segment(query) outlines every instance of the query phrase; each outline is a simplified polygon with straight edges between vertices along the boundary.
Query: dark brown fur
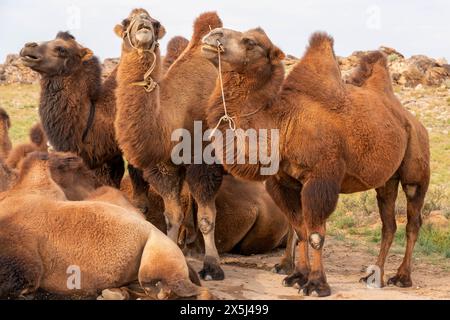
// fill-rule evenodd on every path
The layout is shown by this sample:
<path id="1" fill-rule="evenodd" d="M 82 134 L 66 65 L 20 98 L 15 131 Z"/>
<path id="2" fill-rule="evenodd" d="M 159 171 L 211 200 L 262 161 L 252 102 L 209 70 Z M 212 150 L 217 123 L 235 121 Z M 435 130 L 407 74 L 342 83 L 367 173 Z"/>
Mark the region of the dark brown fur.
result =
<path id="1" fill-rule="evenodd" d="M 114 91 L 116 86 L 115 71 L 102 84 L 100 63 L 96 57 L 92 57 L 90 50 L 80 46 L 70 34 L 59 32 L 55 40 L 39 44 L 27 44 L 20 54 L 25 57 L 32 54 L 42 56 L 46 64 L 30 62 L 30 67 L 41 73 L 41 94 L 39 112 L 44 130 L 50 143 L 56 151 L 67 152 L 72 152 L 81 156 L 90 168 L 95 169 L 106 166 L 109 177 L 104 178 L 108 183 L 119 186 L 124 169 L 122 164 L 117 163 L 116 159 L 122 155 L 115 140 L 113 124 L 115 111 L 115 104 Z M 92 104 L 95 108 L 95 116 L 91 128 L 87 131 L 86 140 L 82 139 L 88 123 L 88 116 Z M 63 47 L 59 60 L 49 60 L 53 50 Z"/>

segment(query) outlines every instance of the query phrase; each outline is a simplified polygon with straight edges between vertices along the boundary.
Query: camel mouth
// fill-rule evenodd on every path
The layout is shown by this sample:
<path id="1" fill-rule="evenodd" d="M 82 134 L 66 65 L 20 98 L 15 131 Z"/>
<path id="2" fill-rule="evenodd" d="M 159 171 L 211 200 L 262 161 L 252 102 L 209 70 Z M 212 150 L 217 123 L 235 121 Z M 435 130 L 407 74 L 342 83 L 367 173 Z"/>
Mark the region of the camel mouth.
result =
<path id="1" fill-rule="evenodd" d="M 42 57 L 34 54 L 21 54 L 21 61 L 27 66 L 33 65 L 39 62 L 43 59 Z"/>
<path id="2" fill-rule="evenodd" d="M 217 53 L 224 53 L 225 51 L 225 50 L 223 46 L 224 45 L 216 46 L 205 43 L 202 46 L 202 50 L 205 51 Z"/>

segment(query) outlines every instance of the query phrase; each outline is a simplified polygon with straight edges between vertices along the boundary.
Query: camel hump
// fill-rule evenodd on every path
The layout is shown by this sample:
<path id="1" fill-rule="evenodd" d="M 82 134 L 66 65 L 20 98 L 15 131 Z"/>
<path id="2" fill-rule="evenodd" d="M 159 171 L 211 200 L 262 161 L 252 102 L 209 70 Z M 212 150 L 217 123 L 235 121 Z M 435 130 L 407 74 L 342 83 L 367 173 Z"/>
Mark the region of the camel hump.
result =
<path id="1" fill-rule="evenodd" d="M 342 109 L 345 104 L 345 88 L 342 80 L 338 62 L 334 53 L 334 41 L 332 37 L 326 33 L 322 32 L 316 32 L 310 37 L 309 44 L 302 58 L 293 69 L 287 78 L 284 85 L 284 89 L 295 92 L 295 91 L 307 96 L 329 109 L 334 110 Z"/>
<path id="2" fill-rule="evenodd" d="M 166 70 L 174 63 L 187 47 L 189 44 L 189 40 L 181 36 L 175 36 L 168 42 L 167 46 L 166 55 L 164 58 L 164 67 Z"/>
<path id="3" fill-rule="evenodd" d="M 47 143 L 47 139 L 41 123 L 36 123 L 30 130 L 30 134 L 29 132 L 31 142 L 35 144 L 37 146 L 41 148 L 41 147 L 45 147 Z"/>
<path id="4" fill-rule="evenodd" d="M 388 68 L 386 55 L 380 51 L 371 51 L 361 57 L 359 66 L 355 69 L 346 81 L 348 83 L 356 86 L 363 87 L 363 86 L 371 88 L 377 90 L 393 92 L 390 75 Z"/>
<path id="5" fill-rule="evenodd" d="M 194 32 L 191 41 L 193 45 L 199 44 L 202 38 L 206 35 L 213 29 L 223 27 L 223 24 L 220 18 L 216 12 L 205 12 L 198 17 L 194 22 Z"/>

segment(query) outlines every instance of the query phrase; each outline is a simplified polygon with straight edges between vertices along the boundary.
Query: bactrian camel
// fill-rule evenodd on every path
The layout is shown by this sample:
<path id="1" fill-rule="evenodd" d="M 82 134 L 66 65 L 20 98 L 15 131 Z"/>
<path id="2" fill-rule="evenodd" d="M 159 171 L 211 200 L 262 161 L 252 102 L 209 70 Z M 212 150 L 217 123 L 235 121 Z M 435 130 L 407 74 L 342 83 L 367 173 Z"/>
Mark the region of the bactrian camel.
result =
<path id="1" fill-rule="evenodd" d="M 200 272 L 201 278 L 209 280 L 220 280 L 224 278 L 224 273 L 220 266 L 219 257 L 215 243 L 214 236 L 216 209 L 214 200 L 222 180 L 222 165 L 193 164 L 183 163 L 179 166 L 173 163 L 171 157 L 172 150 L 176 143 L 171 141 L 171 136 L 175 129 L 183 129 L 194 132 L 194 121 L 203 121 L 208 98 L 214 89 L 217 72 L 214 66 L 201 55 L 201 38 L 209 32 L 210 28 L 223 26 L 216 13 L 204 13 L 194 22 L 194 33 L 188 46 L 162 78 L 160 51 L 158 47 L 158 40 L 164 36 L 165 30 L 161 23 L 153 18 L 143 9 L 134 9 L 123 22 L 115 27 L 115 32 L 122 40 L 122 52 L 117 74 L 117 114 L 115 124 L 117 140 L 125 156 L 132 165 L 144 171 L 144 177 L 164 200 L 168 236 L 176 242 L 180 227 L 184 219 L 181 200 L 181 191 L 184 179 L 188 183 L 190 192 L 198 205 L 198 226 L 204 237 L 206 248 L 203 268 Z"/>
<path id="2" fill-rule="evenodd" d="M 234 118 L 237 128 L 248 129 L 279 129 L 279 169 L 277 174 L 269 176 L 261 175 L 262 163 L 241 165 L 237 164 L 225 164 L 225 169 L 233 175 L 252 180 L 267 180 L 266 187 L 275 201 L 286 214 L 297 233 L 299 240 L 297 260 L 295 272 L 284 280 L 285 285 L 298 284 L 308 296 L 313 292 L 322 297 L 331 294 L 322 263 L 322 253 L 325 237 L 326 220 L 334 210 L 340 193 L 353 193 L 375 188 L 383 224 L 381 248 L 377 263 L 383 276 L 383 266 L 396 229 L 394 207 L 400 182 L 407 197 L 406 251 L 404 259 L 395 276 L 389 279 L 389 283 L 405 287 L 411 286 L 411 261 L 413 249 L 422 222 L 421 212 L 430 177 L 428 136 L 425 128 L 401 104 L 394 94 L 384 55 L 379 52 L 371 53 L 361 61 L 361 68 L 359 86 L 343 83 L 334 52 L 332 38 L 324 33 L 312 34 L 306 53 L 284 80 L 282 60 L 284 55 L 260 28 L 244 32 L 218 28 L 210 32 L 204 39 L 203 54 L 218 66 L 218 49 L 221 53 L 225 98 L 229 115 Z M 220 85 L 219 81 L 211 97 L 208 118 L 209 127 L 213 129 L 224 114 Z M 244 154 L 248 160 L 248 147 L 244 150 L 234 150 L 235 154 Z M 224 132 L 229 125 L 223 122 L 218 128 Z M 308 254 L 308 242 L 312 250 L 310 260 Z"/>

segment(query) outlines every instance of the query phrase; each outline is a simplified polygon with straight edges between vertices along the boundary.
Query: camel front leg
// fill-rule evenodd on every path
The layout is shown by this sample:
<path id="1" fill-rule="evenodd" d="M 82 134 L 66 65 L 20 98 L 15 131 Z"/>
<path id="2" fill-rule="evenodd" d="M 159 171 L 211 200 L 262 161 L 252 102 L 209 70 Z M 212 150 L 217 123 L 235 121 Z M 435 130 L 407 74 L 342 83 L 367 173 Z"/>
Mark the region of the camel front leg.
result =
<path id="1" fill-rule="evenodd" d="M 198 206 L 197 215 L 197 220 L 198 226 L 203 236 L 205 247 L 204 265 L 202 269 L 199 273 L 202 279 L 207 280 L 224 280 L 224 273 L 220 265 L 220 260 L 215 241 L 215 233 L 216 213 L 215 198 L 222 182 L 223 168 L 218 165 L 209 165 L 201 164 L 199 165 L 191 165 L 187 167 L 186 178 L 191 194 L 194 198 Z"/>
<path id="2" fill-rule="evenodd" d="M 132 200 L 134 205 L 141 210 L 144 215 L 148 213 L 149 209 L 149 203 L 148 196 L 149 184 L 144 179 L 142 170 L 138 169 L 134 167 L 129 163 L 127 167 L 130 178 L 132 184 L 133 192 L 133 198 Z"/>
<path id="3" fill-rule="evenodd" d="M 326 220 L 334 210 L 338 201 L 339 191 L 339 184 L 336 176 L 324 178 L 312 178 L 304 184 L 301 194 L 301 200 L 304 219 L 307 227 L 308 242 L 312 249 L 311 270 L 308 277 L 308 281 L 301 287 L 304 295 L 310 295 L 314 293 L 321 297 L 328 296 L 332 293 L 328 284 L 323 266 L 322 255 L 325 240 L 326 226 Z"/>
<path id="4" fill-rule="evenodd" d="M 160 163 L 155 167 L 144 171 L 144 178 L 151 186 L 162 198 L 164 202 L 164 215 L 166 220 L 167 230 L 167 236 L 177 244 L 180 228 L 184 218 L 184 212 L 181 199 L 181 192 L 185 176 L 184 172 L 182 167 L 178 167 L 170 163 L 166 162 L 167 163 Z"/>

